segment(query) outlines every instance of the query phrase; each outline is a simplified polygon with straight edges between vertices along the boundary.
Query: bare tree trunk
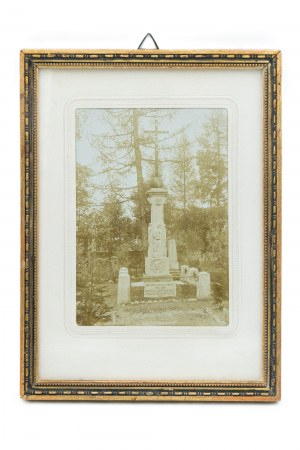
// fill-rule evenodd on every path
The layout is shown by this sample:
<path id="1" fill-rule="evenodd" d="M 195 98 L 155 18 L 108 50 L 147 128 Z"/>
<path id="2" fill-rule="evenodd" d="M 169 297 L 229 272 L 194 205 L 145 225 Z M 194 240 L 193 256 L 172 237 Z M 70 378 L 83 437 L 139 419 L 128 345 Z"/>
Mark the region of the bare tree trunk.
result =
<path id="1" fill-rule="evenodd" d="M 186 150 L 184 142 L 183 145 L 183 208 L 185 213 L 186 211 L 187 201 L 186 184 L 186 166 L 187 162 L 186 161 Z"/>
<path id="2" fill-rule="evenodd" d="M 142 169 L 142 159 L 139 142 L 139 135 L 138 112 L 135 108 L 132 111 L 132 117 L 133 139 L 133 144 L 135 155 L 135 161 L 137 181 L 138 199 L 139 220 L 140 220 L 141 233 L 142 245 L 145 252 L 147 248 L 147 223 L 146 218 L 145 197 L 143 176 Z"/>
<path id="3" fill-rule="evenodd" d="M 220 167 L 220 135 L 218 127 L 218 117 L 216 120 L 216 130 L 217 142 L 217 151 L 218 157 L 217 162 L 218 166 L 217 171 L 217 207 L 219 210 L 220 204 L 220 190 L 221 186 Z"/>

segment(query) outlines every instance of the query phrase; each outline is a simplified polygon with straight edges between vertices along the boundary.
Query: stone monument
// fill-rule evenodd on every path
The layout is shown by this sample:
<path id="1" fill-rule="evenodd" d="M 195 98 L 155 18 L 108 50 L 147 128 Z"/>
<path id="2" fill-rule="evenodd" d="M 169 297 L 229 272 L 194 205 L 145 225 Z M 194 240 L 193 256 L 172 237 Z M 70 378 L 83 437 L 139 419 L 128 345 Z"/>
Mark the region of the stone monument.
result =
<path id="1" fill-rule="evenodd" d="M 147 194 L 147 198 L 151 208 L 151 218 L 148 228 L 148 250 L 145 259 L 145 273 L 142 280 L 130 282 L 130 276 L 127 268 L 121 268 L 119 272 L 117 298 L 117 304 L 122 305 L 129 303 L 131 299 L 142 298 L 146 299 L 175 298 L 177 293 L 181 298 L 188 298 L 196 296 L 199 299 L 208 299 L 210 296 L 210 274 L 203 272 L 199 273 L 198 269 L 190 267 L 186 265 L 179 266 L 175 239 L 171 239 L 167 240 L 166 228 L 164 220 L 164 206 L 167 199 L 167 190 L 163 185 L 162 179 L 159 174 L 159 165 L 157 140 L 155 140 L 155 160 L 154 175 L 151 181 L 151 187 Z M 156 123 L 155 134 L 158 135 L 158 128 Z M 179 294 L 177 291 L 178 286 Z"/>
<path id="2" fill-rule="evenodd" d="M 167 250 L 166 229 L 164 221 L 164 206 L 167 196 L 167 190 L 163 187 L 161 182 L 158 180 L 156 184 L 159 187 L 153 187 L 147 192 L 148 200 L 151 206 L 151 221 L 148 227 L 148 253 L 145 259 L 145 278 L 159 280 L 163 281 L 172 280 L 172 276 L 170 273 L 170 267 L 169 258 L 167 254 Z"/>
<path id="3" fill-rule="evenodd" d="M 144 298 L 159 298 L 176 297 L 176 284 L 170 272 L 170 261 L 167 250 L 166 227 L 164 221 L 164 207 L 167 197 L 167 190 L 163 187 L 161 178 L 157 174 L 152 180 L 152 187 L 147 193 L 148 200 L 151 206 L 151 220 L 148 227 L 148 252 L 145 258 L 144 294 Z"/>

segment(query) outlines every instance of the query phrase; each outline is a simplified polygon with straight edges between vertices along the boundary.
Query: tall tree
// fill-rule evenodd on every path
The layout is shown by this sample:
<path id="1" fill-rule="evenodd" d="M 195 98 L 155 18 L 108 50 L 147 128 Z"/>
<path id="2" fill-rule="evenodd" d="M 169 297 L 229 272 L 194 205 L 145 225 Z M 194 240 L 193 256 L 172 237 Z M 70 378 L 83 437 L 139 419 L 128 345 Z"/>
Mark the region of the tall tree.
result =
<path id="1" fill-rule="evenodd" d="M 226 269 L 228 262 L 228 213 L 227 209 L 228 187 L 227 162 L 228 143 L 227 122 L 227 114 L 226 110 L 219 110 L 214 110 L 204 125 L 202 134 L 199 138 L 199 149 L 197 159 L 200 180 L 198 194 L 201 202 L 210 207 L 209 216 L 208 252 L 210 255 L 210 259 Z"/>
<path id="2" fill-rule="evenodd" d="M 92 169 L 86 166 L 77 163 L 76 166 L 76 208 L 83 212 L 85 209 L 90 207 L 92 203 L 92 198 L 95 188 L 95 184 L 91 180 L 93 173 Z"/>
<path id="3" fill-rule="evenodd" d="M 91 247 L 88 253 L 86 253 L 83 247 L 83 243 L 77 243 L 76 274 L 76 291 L 77 307 L 76 311 L 77 321 L 78 325 L 94 325 L 100 318 L 103 314 L 107 313 L 110 309 L 106 302 L 109 296 L 110 286 L 108 282 L 109 278 L 108 269 L 105 260 L 101 260 L 101 258 L 97 258 L 95 250 Z"/>
<path id="4" fill-rule="evenodd" d="M 147 181 L 147 173 L 145 174 L 145 165 L 153 164 L 154 158 L 148 158 L 145 150 L 158 143 L 154 140 L 158 137 L 152 135 L 144 130 L 145 123 L 153 118 L 167 116 L 169 113 L 147 108 L 124 108 L 120 109 L 110 109 L 104 111 L 108 131 L 91 137 L 91 145 L 98 150 L 103 169 L 100 173 L 106 177 L 112 187 L 119 179 L 123 181 L 125 176 L 135 176 L 136 185 L 131 187 L 131 191 L 128 189 L 118 194 L 120 202 L 133 202 L 136 204 L 135 211 L 136 217 L 140 230 L 140 237 L 143 249 L 146 250 L 147 246 L 147 226 L 148 228 L 147 215 L 148 205 L 147 203 L 145 185 Z"/>
<path id="5" fill-rule="evenodd" d="M 195 176 L 194 161 L 195 159 L 191 151 L 190 143 L 184 133 L 183 133 L 177 141 L 175 147 L 177 148 L 174 160 L 172 164 L 173 168 L 172 173 L 172 193 L 177 206 L 185 211 L 190 205 L 192 205 L 195 199 Z"/>
<path id="6" fill-rule="evenodd" d="M 96 187 L 92 180 L 93 171 L 89 167 L 76 163 L 76 211 L 77 233 L 79 240 L 84 240 L 87 244 L 91 239 L 92 221 L 93 201 L 93 197 Z"/>
<path id="7" fill-rule="evenodd" d="M 204 125 L 203 131 L 198 140 L 199 144 L 199 148 L 197 161 L 199 168 L 200 179 L 199 184 L 199 196 L 201 201 L 206 204 L 217 207 L 224 206 L 227 202 L 227 117 L 226 110 L 215 110 Z"/>
<path id="8" fill-rule="evenodd" d="M 107 198 L 99 211 L 97 211 L 96 216 L 97 223 L 96 232 L 97 248 L 108 253 L 109 257 L 116 256 L 120 257 L 123 252 L 124 254 L 124 246 L 127 248 L 131 241 L 134 237 L 132 224 L 132 220 L 128 217 L 124 215 L 123 206 L 118 200 L 118 198 L 115 193 L 111 193 Z"/>

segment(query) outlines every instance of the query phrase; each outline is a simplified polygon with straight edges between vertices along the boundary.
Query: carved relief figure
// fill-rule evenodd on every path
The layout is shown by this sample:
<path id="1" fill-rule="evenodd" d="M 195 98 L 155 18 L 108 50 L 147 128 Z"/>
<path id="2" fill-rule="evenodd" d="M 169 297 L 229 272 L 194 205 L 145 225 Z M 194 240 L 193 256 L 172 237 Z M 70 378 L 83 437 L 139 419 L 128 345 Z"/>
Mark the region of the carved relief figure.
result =
<path id="1" fill-rule="evenodd" d="M 154 238 L 153 252 L 154 256 L 162 256 L 162 235 L 161 226 L 162 225 L 158 224 L 155 231 Z"/>

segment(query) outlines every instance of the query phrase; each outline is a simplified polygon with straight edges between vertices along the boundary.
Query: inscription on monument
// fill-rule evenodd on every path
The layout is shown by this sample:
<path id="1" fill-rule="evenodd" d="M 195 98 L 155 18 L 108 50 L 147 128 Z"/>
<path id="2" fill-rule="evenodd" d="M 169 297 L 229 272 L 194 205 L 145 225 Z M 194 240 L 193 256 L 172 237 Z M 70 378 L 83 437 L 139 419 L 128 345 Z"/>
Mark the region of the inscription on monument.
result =
<path id="1" fill-rule="evenodd" d="M 145 284 L 144 291 L 144 297 L 147 298 L 173 297 L 176 297 L 176 283 L 171 281 L 172 282 L 148 282 Z"/>

